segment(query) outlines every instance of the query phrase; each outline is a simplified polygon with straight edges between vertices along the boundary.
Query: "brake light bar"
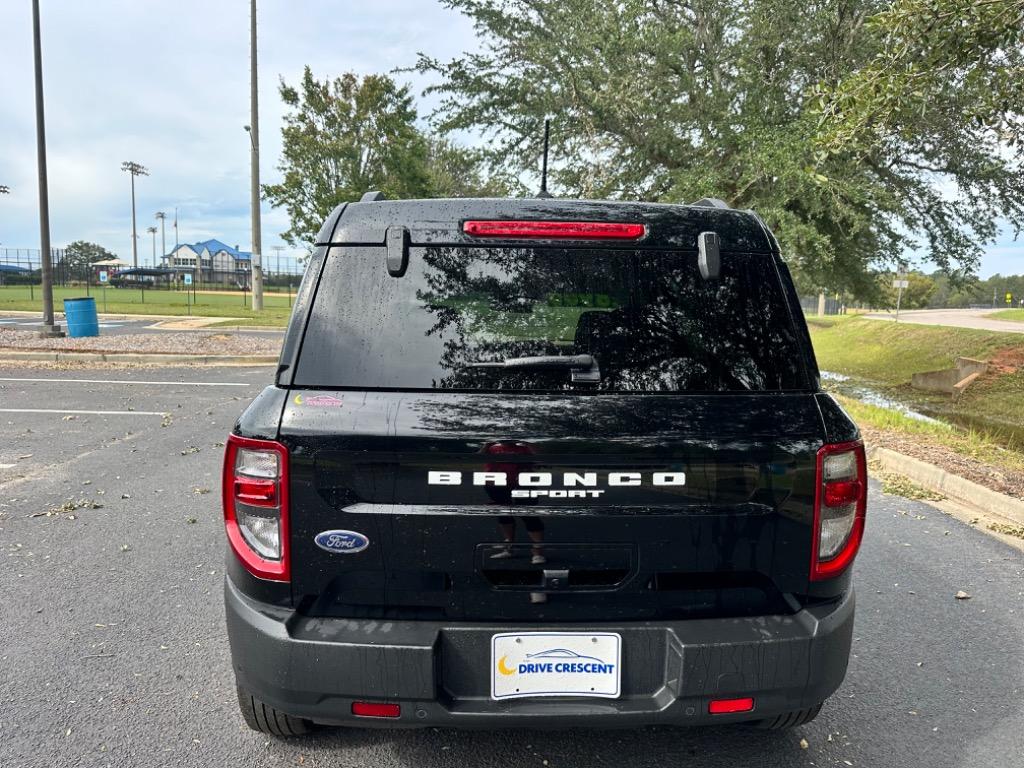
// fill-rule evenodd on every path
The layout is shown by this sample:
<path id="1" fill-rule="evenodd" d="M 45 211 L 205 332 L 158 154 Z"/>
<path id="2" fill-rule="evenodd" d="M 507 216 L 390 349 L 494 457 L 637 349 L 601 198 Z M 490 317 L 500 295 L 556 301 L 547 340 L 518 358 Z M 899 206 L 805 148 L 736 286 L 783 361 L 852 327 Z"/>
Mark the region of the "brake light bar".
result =
<path id="1" fill-rule="evenodd" d="M 463 232 L 474 237 L 516 239 L 600 240 L 618 240 L 625 241 L 641 239 L 647 232 L 646 225 L 638 223 L 595 222 L 496 220 L 470 220 L 463 223 Z"/>
<path id="2" fill-rule="evenodd" d="M 817 453 L 816 468 L 816 491 L 814 509 L 810 577 L 811 581 L 819 581 L 839 576 L 851 566 L 861 546 L 865 524 L 867 488 L 866 458 L 863 444 L 860 440 L 848 442 L 824 445 Z"/>

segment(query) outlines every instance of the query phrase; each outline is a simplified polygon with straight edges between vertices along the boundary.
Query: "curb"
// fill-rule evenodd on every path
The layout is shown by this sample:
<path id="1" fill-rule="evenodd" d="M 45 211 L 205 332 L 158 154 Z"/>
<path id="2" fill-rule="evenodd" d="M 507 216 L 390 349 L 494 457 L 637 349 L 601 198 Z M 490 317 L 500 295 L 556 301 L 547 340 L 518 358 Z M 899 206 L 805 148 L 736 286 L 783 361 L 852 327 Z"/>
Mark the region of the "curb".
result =
<path id="1" fill-rule="evenodd" d="M 956 501 L 976 508 L 987 513 L 1010 520 L 1024 527 L 1024 501 L 989 489 L 930 464 L 885 448 L 870 446 L 867 451 L 868 459 L 879 461 L 884 469 L 897 473 L 932 491 L 940 493 Z"/>
<path id="2" fill-rule="evenodd" d="M 252 365 L 276 365 L 279 359 L 277 355 L 270 356 L 250 355 L 200 355 L 165 353 L 114 353 L 61 351 L 26 351 L 18 352 L 7 350 L 0 350 L 0 363 L 15 361 L 62 362 L 95 362 L 140 363 L 166 365 L 231 365 L 235 366 Z"/>

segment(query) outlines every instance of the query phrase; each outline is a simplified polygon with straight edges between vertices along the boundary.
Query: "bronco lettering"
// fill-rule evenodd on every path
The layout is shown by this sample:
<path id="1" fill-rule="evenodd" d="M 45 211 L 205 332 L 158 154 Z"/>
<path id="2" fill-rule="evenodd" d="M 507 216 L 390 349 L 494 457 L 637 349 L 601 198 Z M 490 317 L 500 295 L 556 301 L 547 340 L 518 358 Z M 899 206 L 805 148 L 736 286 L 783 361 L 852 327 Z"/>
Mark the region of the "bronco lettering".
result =
<path id="1" fill-rule="evenodd" d="M 555 485 L 553 472 L 522 472 L 513 474 L 513 485 L 528 487 L 551 487 Z M 561 487 L 595 487 L 598 483 L 598 472 L 566 472 L 561 475 Z M 491 485 L 504 487 L 509 485 L 509 472 L 472 472 L 472 485 L 477 486 Z M 428 471 L 428 485 L 462 486 L 464 473 L 459 471 Z M 607 485 L 633 487 L 645 484 L 644 474 L 640 472 L 610 472 L 608 476 Z M 686 472 L 653 472 L 648 479 L 649 484 L 656 486 L 684 486 L 686 482 Z M 588 493 L 583 491 L 572 492 L 571 498 L 580 493 Z"/>

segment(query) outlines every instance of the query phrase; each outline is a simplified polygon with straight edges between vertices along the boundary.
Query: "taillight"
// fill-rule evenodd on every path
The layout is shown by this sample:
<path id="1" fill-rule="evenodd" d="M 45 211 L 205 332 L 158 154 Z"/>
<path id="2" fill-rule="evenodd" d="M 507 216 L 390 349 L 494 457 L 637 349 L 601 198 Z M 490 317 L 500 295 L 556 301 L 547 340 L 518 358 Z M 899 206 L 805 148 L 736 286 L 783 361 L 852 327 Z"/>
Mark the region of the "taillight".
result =
<path id="1" fill-rule="evenodd" d="M 866 462 L 864 447 L 860 441 L 825 445 L 817 452 L 817 487 L 814 511 L 811 580 L 818 581 L 838 576 L 851 565 L 859 549 L 864 532 L 867 488 Z"/>
<path id="2" fill-rule="evenodd" d="M 492 220 L 471 220 L 463 222 L 463 232 L 474 237 L 497 237 L 511 239 L 566 239 L 589 240 L 638 240 L 646 234 L 646 225 L 638 223 L 543 221 Z"/>
<path id="3" fill-rule="evenodd" d="M 231 548 L 246 569 L 259 578 L 277 581 L 288 581 L 290 576 L 288 553 L 288 451 L 281 443 L 240 437 L 232 434 L 226 442 L 223 472 L 223 504 L 226 531 Z"/>

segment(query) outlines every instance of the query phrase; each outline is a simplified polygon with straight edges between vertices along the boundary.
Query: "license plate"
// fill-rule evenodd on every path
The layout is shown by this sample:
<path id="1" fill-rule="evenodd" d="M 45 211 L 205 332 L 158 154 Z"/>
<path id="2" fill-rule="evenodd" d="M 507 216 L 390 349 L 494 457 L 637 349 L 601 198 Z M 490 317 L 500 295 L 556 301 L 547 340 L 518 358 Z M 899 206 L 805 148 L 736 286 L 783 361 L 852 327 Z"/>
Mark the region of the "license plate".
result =
<path id="1" fill-rule="evenodd" d="M 586 632 L 527 632 L 492 635 L 491 650 L 491 699 L 555 696 L 575 696 L 617 698 L 620 694 L 621 670 L 621 637 L 618 633 Z"/>

